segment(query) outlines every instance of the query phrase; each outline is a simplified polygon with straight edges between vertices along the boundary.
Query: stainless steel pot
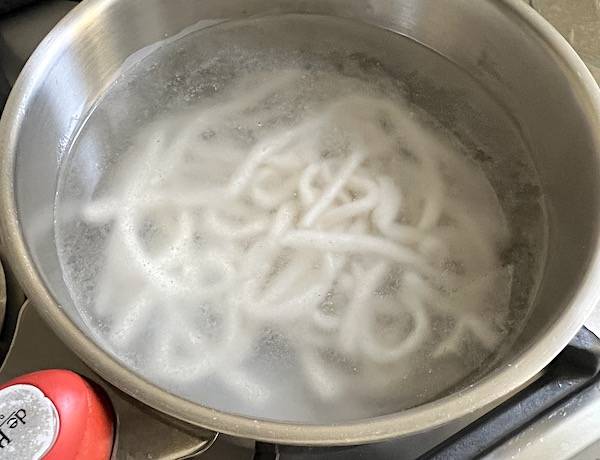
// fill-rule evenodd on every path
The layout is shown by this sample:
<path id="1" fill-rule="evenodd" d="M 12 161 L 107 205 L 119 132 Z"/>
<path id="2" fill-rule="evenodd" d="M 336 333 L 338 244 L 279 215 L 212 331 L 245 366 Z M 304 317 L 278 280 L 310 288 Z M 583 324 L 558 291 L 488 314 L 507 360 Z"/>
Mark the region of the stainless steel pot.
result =
<path id="1" fill-rule="evenodd" d="M 185 422 L 220 432 L 271 442 L 318 445 L 358 444 L 417 433 L 437 427 L 493 404 L 533 377 L 567 344 L 600 299 L 600 91 L 582 61 L 554 29 L 519 0 L 171 0 L 86 0 L 53 30 L 28 62 L 11 94 L 0 124 L 2 229 L 11 265 L 27 292 L 49 324 L 86 363 L 108 381 L 154 409 Z M 430 403 L 387 416 L 332 426 L 303 425 L 253 419 L 220 412 L 185 400 L 160 389 L 121 365 L 93 342 L 75 311 L 69 307 L 52 235 L 38 228 L 52 228 L 53 206 L 61 154 L 83 116 L 129 55 L 204 19 L 228 19 L 283 12 L 323 14 L 357 19 L 410 37 L 449 58 L 489 90 L 527 135 L 548 203 L 550 231 L 549 253 L 543 279 L 530 320 L 507 356 L 474 385 Z"/>

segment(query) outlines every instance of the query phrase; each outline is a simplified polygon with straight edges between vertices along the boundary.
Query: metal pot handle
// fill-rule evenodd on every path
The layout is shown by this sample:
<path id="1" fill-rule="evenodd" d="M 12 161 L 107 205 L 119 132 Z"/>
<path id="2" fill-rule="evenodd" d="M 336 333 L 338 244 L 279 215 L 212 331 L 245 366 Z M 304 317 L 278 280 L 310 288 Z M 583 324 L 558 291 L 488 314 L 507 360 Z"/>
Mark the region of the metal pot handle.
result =
<path id="1" fill-rule="evenodd" d="M 107 426 L 114 425 L 114 441 L 111 454 L 103 455 L 105 459 L 139 458 L 184 459 L 194 457 L 206 451 L 217 437 L 217 433 L 180 423 L 150 409 L 104 381 L 78 359 L 56 336 L 41 318 L 34 307 L 27 300 L 21 309 L 15 334 L 10 350 L 0 370 L 0 382 L 9 382 L 8 387 L 26 391 L 25 400 L 39 405 L 38 412 L 45 414 L 37 423 L 55 423 L 54 428 L 47 431 L 58 436 L 47 452 L 50 459 L 51 448 L 67 430 L 58 431 L 58 426 L 75 428 L 86 425 L 84 437 L 94 442 L 94 437 L 107 432 Z M 15 392 L 5 387 L 5 391 L 0 388 L 0 431 L 4 428 L 2 422 L 9 419 L 13 411 L 3 412 L 11 407 L 22 409 Z M 11 433 L 3 432 L 15 447 L 19 439 L 25 440 L 35 424 L 32 418 L 30 423 L 23 424 L 15 422 Z M 88 412 L 75 414 L 67 408 L 61 407 L 63 399 L 90 401 Z M 74 443 L 72 452 L 78 452 L 82 445 Z M 74 458 L 84 460 L 90 457 L 82 454 Z M 2 433 L 0 433 L 0 459 L 2 455 Z M 53 369 L 52 371 L 36 372 L 41 369 Z M 34 415 L 36 409 L 34 404 L 30 413 Z M 52 414 L 61 414 L 55 421 Z M 108 406 L 100 401 L 111 401 Z M 65 381 L 58 384 L 56 379 Z M 76 420 L 68 419 L 76 416 Z"/>

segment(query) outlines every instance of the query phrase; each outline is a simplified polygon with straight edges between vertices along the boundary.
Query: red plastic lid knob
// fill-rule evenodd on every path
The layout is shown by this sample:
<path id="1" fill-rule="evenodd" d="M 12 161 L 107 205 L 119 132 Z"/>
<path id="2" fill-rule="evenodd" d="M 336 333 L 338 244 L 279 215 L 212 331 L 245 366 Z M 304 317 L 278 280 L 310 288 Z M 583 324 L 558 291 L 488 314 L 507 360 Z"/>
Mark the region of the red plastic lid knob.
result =
<path id="1" fill-rule="evenodd" d="M 25 375 L 0 385 L 0 459 L 23 460 L 37 459 L 52 460 L 106 460 L 110 458 L 114 439 L 114 413 L 106 395 L 98 388 L 74 372 L 63 370 L 46 370 Z"/>

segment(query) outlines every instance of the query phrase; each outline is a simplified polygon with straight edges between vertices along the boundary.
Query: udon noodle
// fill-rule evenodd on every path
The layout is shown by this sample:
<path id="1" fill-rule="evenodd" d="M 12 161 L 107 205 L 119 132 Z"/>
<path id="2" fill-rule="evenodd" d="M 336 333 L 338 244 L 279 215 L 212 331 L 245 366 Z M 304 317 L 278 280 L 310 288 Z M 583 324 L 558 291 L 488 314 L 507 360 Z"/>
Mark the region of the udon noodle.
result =
<path id="1" fill-rule="evenodd" d="M 283 339 L 305 384 L 320 401 L 331 402 L 361 392 L 374 399 L 387 397 L 416 355 L 432 362 L 461 354 L 467 342 L 489 353 L 498 347 L 505 332 L 488 314 L 491 305 L 501 315 L 508 311 L 512 268 L 501 265 L 498 253 L 508 236 L 507 224 L 491 185 L 475 164 L 424 124 L 405 101 L 368 92 L 340 94 L 283 121 L 277 109 L 277 93 L 293 92 L 304 76 L 300 70 L 279 71 L 264 84 L 242 84 L 219 103 L 155 121 L 136 138 L 118 174 L 84 206 L 83 215 L 87 225 L 110 228 L 92 308 L 95 316 L 108 318 L 105 339 L 115 350 L 127 350 L 143 340 L 150 374 L 169 380 L 192 384 L 210 376 L 257 405 L 269 400 L 269 388 L 244 370 L 257 351 L 266 331 L 276 331 Z M 242 131 L 256 124 L 262 133 L 245 146 L 221 134 L 226 128 Z M 150 322 L 159 320 L 162 334 L 147 335 Z"/>

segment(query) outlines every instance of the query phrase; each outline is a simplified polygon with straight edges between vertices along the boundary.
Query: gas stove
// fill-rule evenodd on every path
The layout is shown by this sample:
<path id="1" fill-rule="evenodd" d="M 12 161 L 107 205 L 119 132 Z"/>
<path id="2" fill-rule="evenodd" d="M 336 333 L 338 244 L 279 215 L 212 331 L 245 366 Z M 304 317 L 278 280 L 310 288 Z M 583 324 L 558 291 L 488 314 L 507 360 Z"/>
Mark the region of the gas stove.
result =
<path id="1" fill-rule="evenodd" d="M 207 460 L 240 459 L 275 460 L 368 459 L 452 459 L 456 458 L 523 459 L 549 458 L 558 459 L 600 459 L 600 338 L 600 307 L 596 310 L 571 344 L 530 384 L 497 407 L 487 409 L 455 424 L 415 436 L 372 445 L 340 448 L 303 448 L 270 445 L 221 435 L 208 441 L 198 437 L 198 433 L 154 413 L 100 379 L 61 342 L 41 318 L 19 288 L 6 261 L 2 259 L 4 270 L 0 270 L 0 318 L 2 326 L 0 334 L 0 383 L 24 374 L 43 369 L 66 369 L 74 371 L 97 383 L 107 393 L 118 416 L 116 441 L 113 451 L 113 459 L 168 459 L 200 457 Z M 37 2 L 0 17 L 0 105 L 4 102 L 25 61 L 43 37 L 78 2 L 52 0 Z M 547 18 L 571 43 L 587 63 L 595 77 L 600 81 L 600 0 L 527 0 L 528 4 Z M 8 457 L 0 448 L 0 460 Z M 0 415 L 0 427 L 5 416 Z"/>

